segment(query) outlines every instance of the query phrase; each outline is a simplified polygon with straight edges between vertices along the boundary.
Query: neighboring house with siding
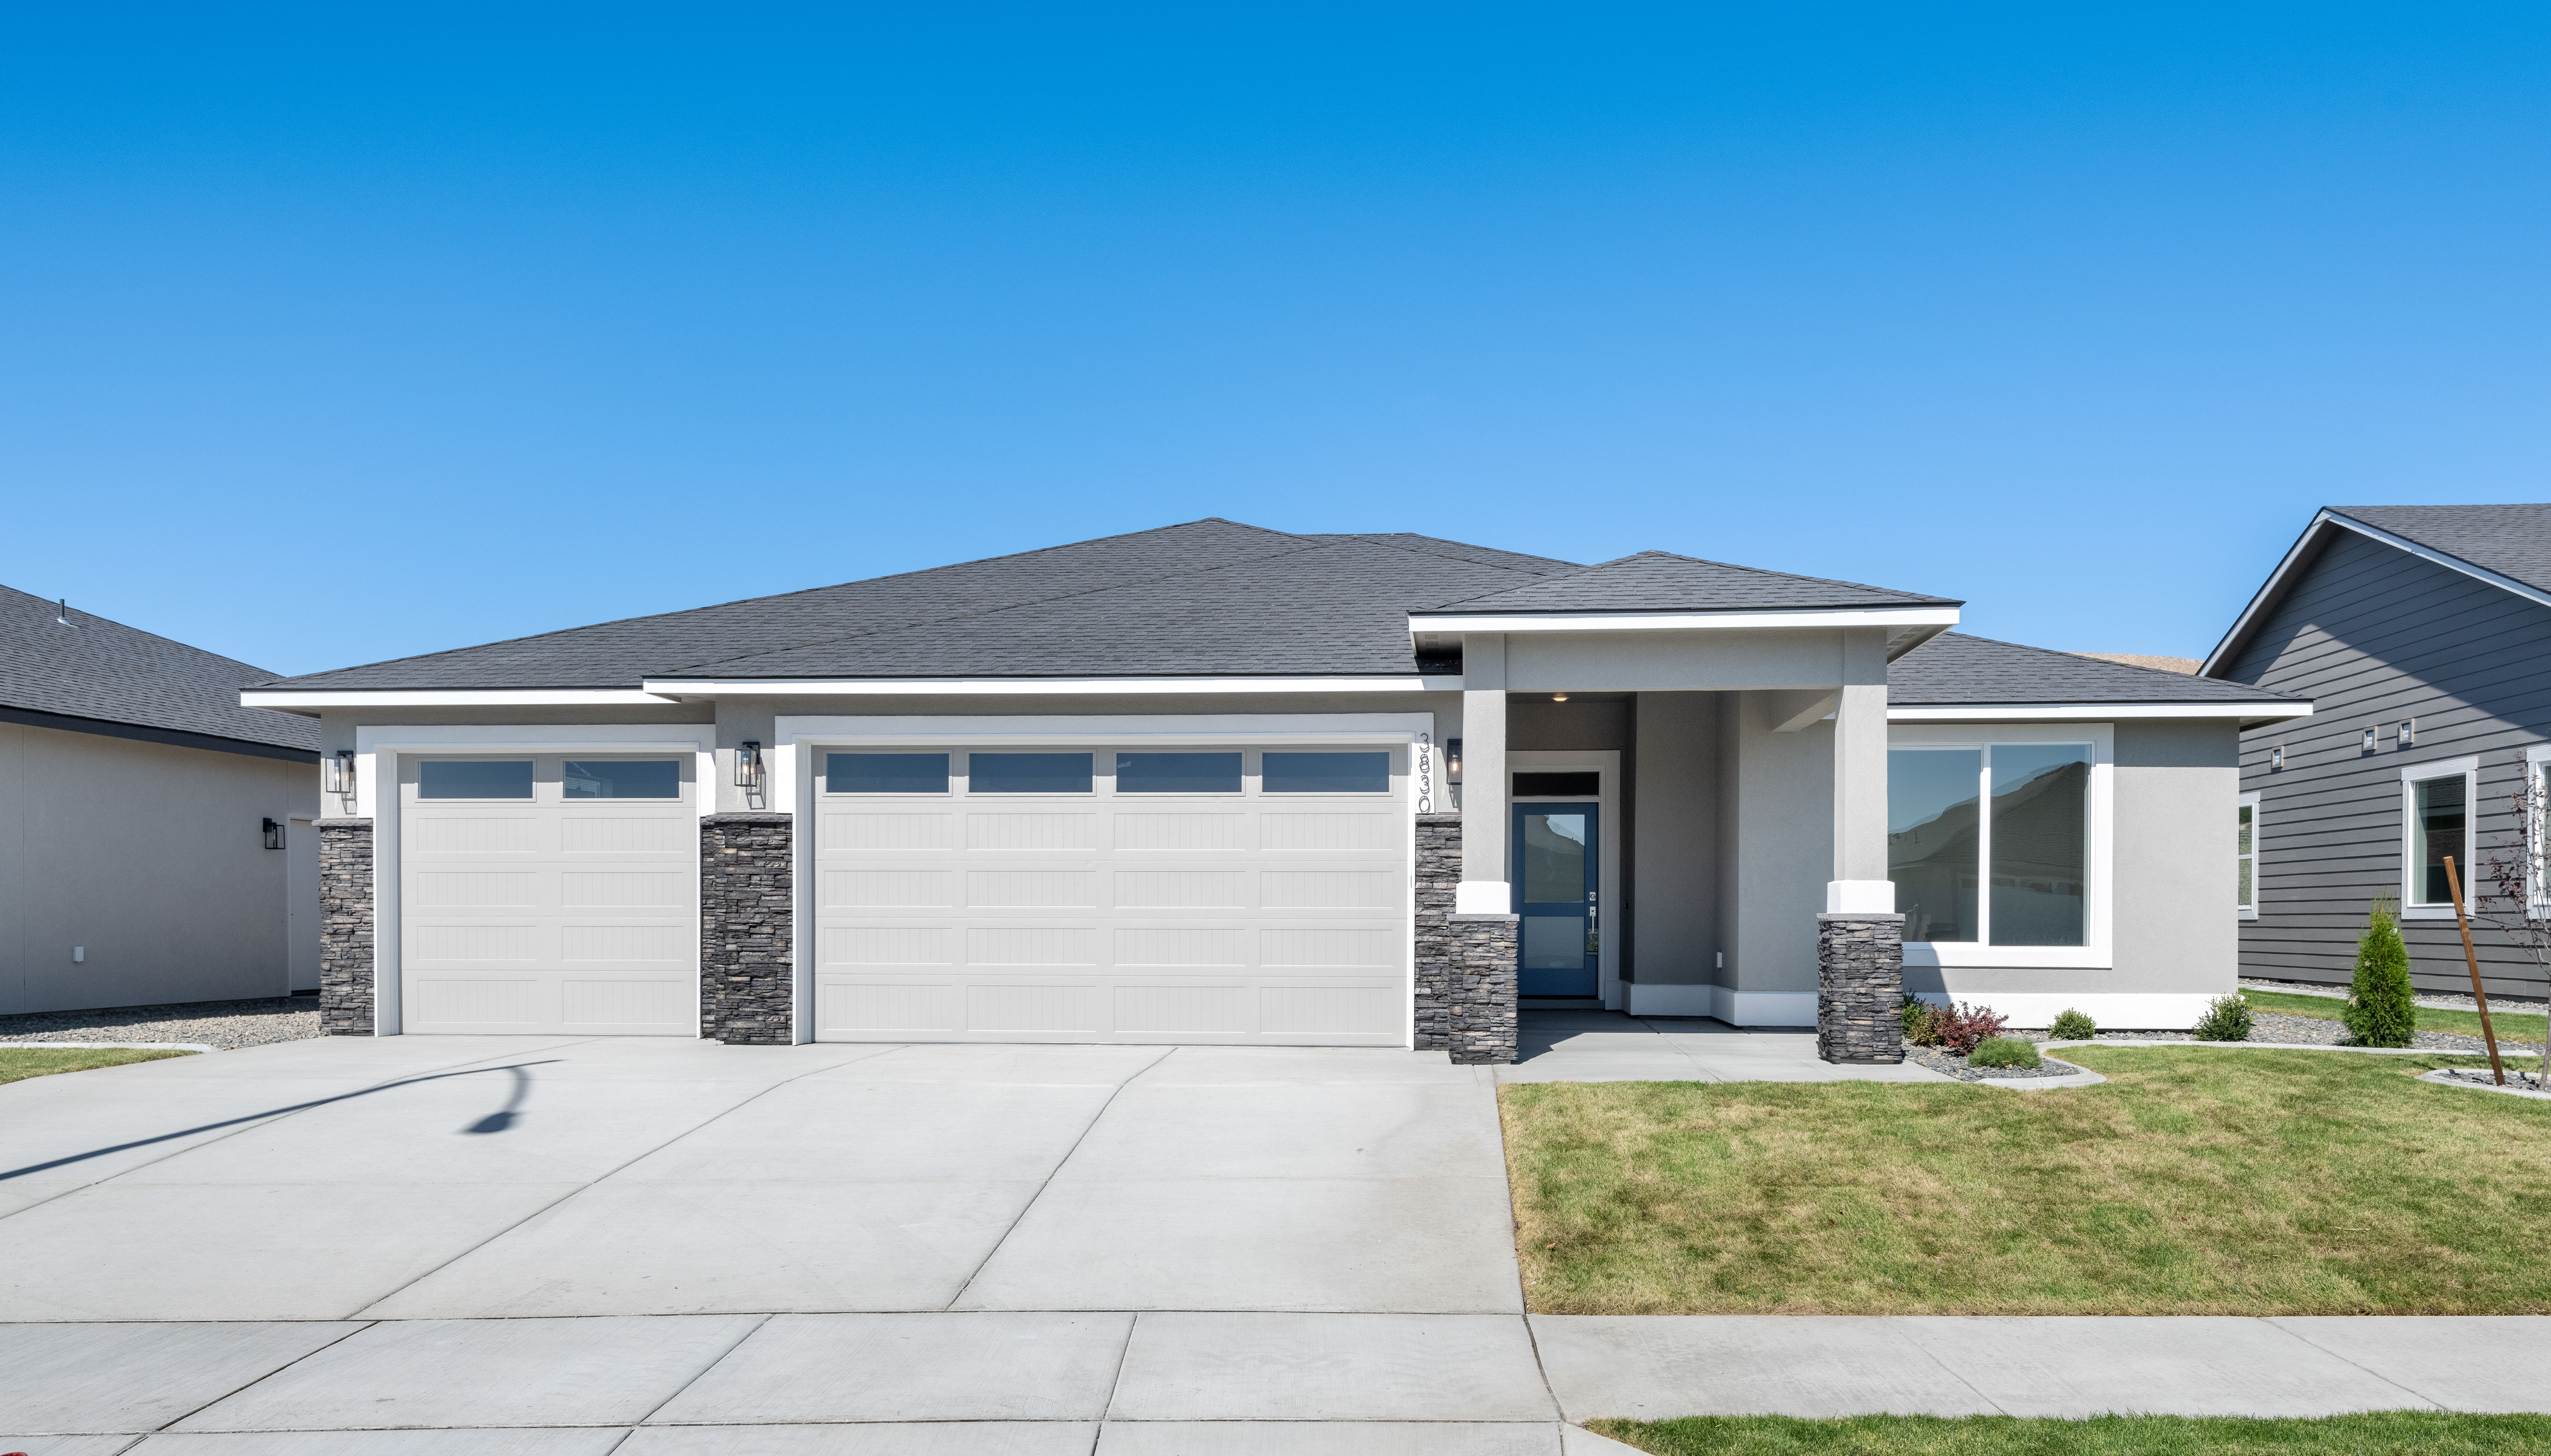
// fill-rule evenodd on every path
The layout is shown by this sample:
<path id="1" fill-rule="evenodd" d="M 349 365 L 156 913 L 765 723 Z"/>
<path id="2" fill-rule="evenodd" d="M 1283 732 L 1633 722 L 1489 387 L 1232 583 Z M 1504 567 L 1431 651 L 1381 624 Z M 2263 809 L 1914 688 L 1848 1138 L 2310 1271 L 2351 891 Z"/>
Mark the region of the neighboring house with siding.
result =
<path id="1" fill-rule="evenodd" d="M 2470 863 L 2506 850 L 2518 825 L 2516 796 L 2540 784 L 2551 754 L 2551 504 L 2326 507 L 2312 521 L 2203 666 L 2208 677 L 2311 697 L 2317 709 L 2309 720 L 2249 731 L 2243 744 L 2243 820 L 2255 853 L 2240 932 L 2244 975 L 2331 983 L 2347 982 L 2372 900 L 2397 898 L 2419 987 L 2468 990 L 2469 979 L 2442 864 L 2451 855 L 2472 896 Z M 2496 992 L 2543 995 L 2543 974 L 2500 934 L 2475 928 L 2485 983 Z"/>
<path id="2" fill-rule="evenodd" d="M 1900 885 L 1923 896 L 1923 939 L 1901 947 L 1904 987 L 1997 1005 L 2028 1025 L 2077 1004 L 2114 1026 L 2183 1026 L 2234 983 L 2233 821 L 2240 727 L 2309 711 L 2289 695 L 1952 634 L 1957 600 L 1649 552 L 1593 567 L 1409 534 L 1297 535 L 1212 519 L 1046 550 L 273 681 L 242 700 L 317 721 L 328 762 L 331 925 L 322 1011 L 334 1032 L 701 1035 L 724 1041 L 1087 1041 L 1445 1047 L 1466 1062 L 1512 1058 L 1518 1002 L 1790 1026 L 1813 1024 L 1828 957 L 1893 976 Z"/>
<path id="3" fill-rule="evenodd" d="M 316 989 L 318 973 L 317 738 L 314 724 L 241 706 L 239 689 L 270 673 L 33 595 L 0 586 L 0 1014 L 282 995 L 296 986 Z"/>

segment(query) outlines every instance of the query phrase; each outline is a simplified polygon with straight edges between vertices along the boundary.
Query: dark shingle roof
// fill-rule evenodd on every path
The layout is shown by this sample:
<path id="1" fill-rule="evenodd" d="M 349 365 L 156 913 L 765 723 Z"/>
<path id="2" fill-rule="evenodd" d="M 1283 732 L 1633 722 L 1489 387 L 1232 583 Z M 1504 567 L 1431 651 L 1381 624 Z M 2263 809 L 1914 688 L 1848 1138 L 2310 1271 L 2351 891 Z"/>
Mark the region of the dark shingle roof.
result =
<path id="1" fill-rule="evenodd" d="M 2045 704 L 2062 703 L 2189 703 L 2299 701 L 2288 695 L 2249 685 L 2188 676 L 1955 633 L 1944 633 L 1905 654 L 1889 667 L 1888 702 L 1892 705 Z"/>
<path id="2" fill-rule="evenodd" d="M 2353 519 L 2541 590 L 2551 591 L 2551 503 L 2490 505 L 2329 506 L 2331 513 Z"/>
<path id="3" fill-rule="evenodd" d="M 1951 599 L 1729 565 L 1661 552 L 1644 553 L 1503 590 L 1458 600 L 1440 609 L 1467 612 L 1690 611 L 1764 610 L 1959 604 Z"/>
<path id="4" fill-rule="evenodd" d="M 316 752 L 319 725 L 306 718 L 241 706 L 240 689 L 271 678 L 271 673 L 73 608 L 67 612 L 71 627 L 58 624 L 56 603 L 0 585 L 0 705 L 37 712 Z"/>

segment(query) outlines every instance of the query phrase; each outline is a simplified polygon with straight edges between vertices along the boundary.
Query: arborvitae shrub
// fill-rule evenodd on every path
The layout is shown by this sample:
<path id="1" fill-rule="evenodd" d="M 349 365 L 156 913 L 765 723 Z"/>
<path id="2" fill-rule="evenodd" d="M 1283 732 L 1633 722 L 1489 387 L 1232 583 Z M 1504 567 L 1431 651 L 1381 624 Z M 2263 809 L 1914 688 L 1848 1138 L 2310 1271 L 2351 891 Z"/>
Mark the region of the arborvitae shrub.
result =
<path id="1" fill-rule="evenodd" d="M 2052 1038 L 2063 1040 L 2088 1040 L 2095 1037 L 2097 1029 L 2094 1020 L 2088 1014 L 2077 1009 L 2068 1009 L 2056 1017 L 2050 1029 Z"/>
<path id="2" fill-rule="evenodd" d="M 2244 997 L 2236 993 L 2214 999 L 2193 1029 L 2192 1036 L 2200 1041 L 2247 1041 L 2254 1026 L 2254 1012 Z"/>
<path id="3" fill-rule="evenodd" d="M 2356 1045 L 2380 1047 L 2407 1047 L 2413 1045 L 2415 1029 L 2415 1004 L 2405 945 L 2388 906 L 2379 900 L 2373 908 L 2369 927 L 2360 941 L 2350 997 L 2341 1015 Z"/>

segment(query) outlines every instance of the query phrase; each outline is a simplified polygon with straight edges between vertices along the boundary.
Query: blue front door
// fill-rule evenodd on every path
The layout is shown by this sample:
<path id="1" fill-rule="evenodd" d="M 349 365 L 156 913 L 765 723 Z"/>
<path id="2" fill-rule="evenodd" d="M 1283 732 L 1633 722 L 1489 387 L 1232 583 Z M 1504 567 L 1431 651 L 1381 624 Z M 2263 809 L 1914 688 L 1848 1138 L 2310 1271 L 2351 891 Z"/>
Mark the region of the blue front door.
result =
<path id="1" fill-rule="evenodd" d="M 1589 997 L 1597 994 L 1599 951 L 1596 803 L 1533 803 L 1513 805 L 1513 900 L 1519 916 L 1520 995 Z"/>

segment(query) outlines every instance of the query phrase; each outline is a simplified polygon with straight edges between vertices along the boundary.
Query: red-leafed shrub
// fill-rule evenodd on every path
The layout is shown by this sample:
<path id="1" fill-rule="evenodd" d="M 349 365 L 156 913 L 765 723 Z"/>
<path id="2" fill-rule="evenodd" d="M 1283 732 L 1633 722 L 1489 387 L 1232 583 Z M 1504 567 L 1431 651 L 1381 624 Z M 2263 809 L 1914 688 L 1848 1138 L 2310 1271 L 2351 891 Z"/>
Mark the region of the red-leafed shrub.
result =
<path id="1" fill-rule="evenodd" d="M 1936 1046 L 1961 1056 L 1969 1055 L 1981 1042 L 1997 1035 L 2005 1028 L 2008 1018 L 1980 1005 L 1958 1002 L 1948 1006 L 1929 1006 L 1923 1035 L 1915 1039 L 1915 1045 Z"/>

